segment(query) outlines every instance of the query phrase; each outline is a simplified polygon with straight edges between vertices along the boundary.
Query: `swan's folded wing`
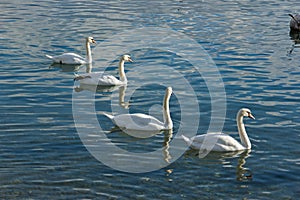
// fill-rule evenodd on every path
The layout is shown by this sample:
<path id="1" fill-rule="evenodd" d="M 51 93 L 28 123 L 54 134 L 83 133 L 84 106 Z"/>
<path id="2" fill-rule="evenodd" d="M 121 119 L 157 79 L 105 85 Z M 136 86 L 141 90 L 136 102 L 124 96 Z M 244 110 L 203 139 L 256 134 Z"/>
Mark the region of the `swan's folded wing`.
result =
<path id="1" fill-rule="evenodd" d="M 64 57 L 73 58 L 84 60 L 85 58 L 75 53 L 65 53 L 60 56 Z"/>
<path id="2" fill-rule="evenodd" d="M 74 79 L 76 80 L 80 80 L 81 85 L 82 84 L 91 85 L 98 85 L 98 81 L 99 79 L 103 74 L 103 72 L 93 72 L 91 73 L 87 73 L 80 75 L 79 75 Z"/>
<path id="3" fill-rule="evenodd" d="M 79 57 L 74 57 L 71 62 L 71 63 L 80 64 L 85 64 L 86 63 L 85 59 L 77 58 Z"/>
<path id="4" fill-rule="evenodd" d="M 204 150 L 221 151 L 221 152 L 228 151 L 232 151 L 243 150 L 244 148 L 240 143 L 230 136 L 226 134 L 220 133 L 210 133 L 208 134 L 198 135 L 191 138 L 192 143 L 190 145 L 191 148 Z"/>
<path id="5" fill-rule="evenodd" d="M 218 141 L 215 146 L 216 150 L 219 149 L 221 150 L 219 151 L 225 151 L 223 150 L 230 151 L 236 151 L 243 150 L 246 148 L 243 146 L 236 140 L 232 137 L 226 134 L 222 134 L 218 137 Z"/>
<path id="6" fill-rule="evenodd" d="M 125 129 L 132 130 L 159 130 L 163 129 L 164 125 L 164 124 L 157 119 L 151 116 L 139 113 L 135 113 L 137 114 L 127 114 L 119 115 L 114 118 L 115 123 L 120 127 L 127 128 Z"/>
<path id="7" fill-rule="evenodd" d="M 59 56 L 55 56 L 54 58 L 56 61 L 57 62 L 61 62 L 65 64 L 81 64 L 85 63 L 85 58 L 84 58 L 81 56 L 77 54 L 73 53 L 65 53 Z"/>
<path id="8" fill-rule="evenodd" d="M 123 83 L 115 77 L 111 75 L 104 75 L 106 76 L 102 76 L 98 78 L 98 85 L 105 85 L 107 86 L 120 85 Z"/>

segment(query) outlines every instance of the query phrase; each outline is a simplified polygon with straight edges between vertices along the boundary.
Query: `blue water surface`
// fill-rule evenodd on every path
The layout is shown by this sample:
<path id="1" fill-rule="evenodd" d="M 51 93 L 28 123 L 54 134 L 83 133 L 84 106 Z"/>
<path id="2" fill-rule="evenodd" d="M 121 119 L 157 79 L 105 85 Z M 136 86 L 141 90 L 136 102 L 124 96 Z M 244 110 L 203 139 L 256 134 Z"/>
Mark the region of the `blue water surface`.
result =
<path id="1" fill-rule="evenodd" d="M 0 24 L 0 66 L 0 193 L 1 199 L 188 199 L 296 199 L 300 194 L 299 152 L 300 120 L 300 57 L 299 38 L 292 38 L 289 33 L 289 13 L 299 12 L 298 1 L 251 1 L 247 0 L 209 1 L 186 0 L 180 1 L 47 1 L 27 1 L 5 0 L 0 3 L 1 11 Z M 249 107 L 257 120 L 245 120 L 248 134 L 252 143 L 252 150 L 248 152 L 230 153 L 211 153 L 200 159 L 198 151 L 186 149 L 185 143 L 180 143 L 177 133 L 183 130 L 192 131 L 194 127 L 186 127 L 184 120 L 196 124 L 196 134 L 206 133 L 211 122 L 213 100 L 207 84 L 204 73 L 208 72 L 204 64 L 199 73 L 187 58 L 168 50 L 161 40 L 155 48 L 144 43 L 144 48 L 132 49 L 124 47 L 124 53 L 132 55 L 134 62 L 125 64 L 129 82 L 124 98 L 125 104 L 119 103 L 119 88 L 104 89 L 100 88 L 95 92 L 93 87 L 75 91 L 79 84 L 73 81 L 74 73 L 85 73 L 85 66 L 72 66 L 52 65 L 44 54 L 57 55 L 67 51 L 85 55 L 84 38 L 92 35 L 100 46 L 105 46 L 106 52 L 94 51 L 93 71 L 104 71 L 117 76 L 119 53 L 110 59 L 120 42 L 128 40 L 127 46 L 140 41 L 139 36 L 127 38 L 123 34 L 129 30 L 148 28 L 165 28 L 184 35 L 197 43 L 214 63 L 224 85 L 226 108 L 223 131 L 238 139 L 235 115 L 241 107 Z M 84 127 L 86 136 L 97 139 L 102 134 L 107 134 L 107 138 L 98 141 L 110 141 L 120 148 L 130 152 L 139 153 L 152 152 L 164 146 L 172 139 L 182 146 L 171 146 L 162 150 L 162 168 L 144 173 L 131 173 L 118 170 L 96 159 L 82 140 L 77 127 Z M 161 106 L 166 83 L 173 83 L 174 94 L 169 102 L 174 126 L 173 134 L 169 137 L 163 134 L 144 139 L 133 137 L 121 131 L 109 131 L 115 126 L 100 112 L 136 112 L 147 113 L 162 119 Z M 94 97 L 95 116 L 101 125 L 101 132 L 88 124 L 91 119 L 85 119 L 87 123 L 75 124 L 73 99 L 76 93 Z M 152 157 L 133 158 L 120 154 L 122 158 L 132 160 L 132 168 L 145 160 L 151 162 Z M 196 92 L 191 95 L 177 76 L 171 76 L 178 72 Z M 184 50 L 196 56 L 191 44 L 180 45 Z M 188 106 L 195 102 L 199 105 L 199 112 Z M 188 101 L 195 93 L 197 101 Z M 178 151 L 182 152 L 178 159 L 173 157 Z M 105 151 L 112 159 L 117 156 Z M 187 101 L 181 101 L 180 97 L 185 97 Z M 89 98 L 82 105 L 89 104 Z M 105 66 L 97 65 L 108 62 Z M 153 40 L 159 36 L 153 35 Z"/>

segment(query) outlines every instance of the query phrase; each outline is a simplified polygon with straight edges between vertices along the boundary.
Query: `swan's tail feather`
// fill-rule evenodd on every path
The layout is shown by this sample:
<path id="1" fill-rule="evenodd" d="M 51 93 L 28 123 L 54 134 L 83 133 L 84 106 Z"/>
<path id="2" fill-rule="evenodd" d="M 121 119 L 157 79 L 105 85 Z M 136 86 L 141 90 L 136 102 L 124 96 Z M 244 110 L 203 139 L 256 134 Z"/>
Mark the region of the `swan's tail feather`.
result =
<path id="1" fill-rule="evenodd" d="M 46 54 L 45 56 L 50 59 L 53 60 L 54 59 L 53 56 L 52 56 Z"/>
<path id="2" fill-rule="evenodd" d="M 193 141 L 189 138 L 183 135 L 181 135 L 181 138 L 189 145 L 187 146 L 191 146 L 192 142 Z"/>
<path id="3" fill-rule="evenodd" d="M 102 114 L 109 118 L 111 120 L 113 120 L 114 116 L 110 114 L 103 112 L 102 113 Z"/>
<path id="4" fill-rule="evenodd" d="M 76 81 L 78 81 L 84 79 L 84 77 L 77 75 L 76 74 L 73 80 Z"/>

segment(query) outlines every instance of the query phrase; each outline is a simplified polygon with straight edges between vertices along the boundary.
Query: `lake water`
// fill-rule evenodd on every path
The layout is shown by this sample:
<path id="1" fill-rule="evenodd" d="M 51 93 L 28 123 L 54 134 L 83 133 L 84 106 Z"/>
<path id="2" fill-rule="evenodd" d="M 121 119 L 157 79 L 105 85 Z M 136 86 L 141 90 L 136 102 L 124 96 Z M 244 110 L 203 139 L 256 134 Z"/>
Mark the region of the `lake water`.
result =
<path id="1" fill-rule="evenodd" d="M 299 12 L 298 1 L 210 1 L 78 1 L 27 1 L 5 0 L 1 2 L 0 33 L 1 64 L 0 73 L 0 121 L 0 199 L 196 199 L 295 199 L 300 196 L 300 149 L 300 51 L 299 44 L 289 34 L 289 13 Z M 102 88 L 84 87 L 73 81 L 74 73 L 80 74 L 85 72 L 86 66 L 70 66 L 52 65 L 44 54 L 57 55 L 67 51 L 85 55 L 84 38 L 92 35 L 98 43 L 93 47 L 93 70 L 117 75 L 118 58 L 123 54 L 131 54 L 134 63 L 124 63 L 128 81 L 128 88 Z M 211 153 L 201 158 L 198 151 L 189 149 L 179 138 L 180 134 L 203 134 L 215 124 L 225 132 L 238 139 L 235 115 L 241 107 L 249 107 L 257 120 L 245 119 L 248 134 L 252 143 L 252 152 L 229 153 Z M 161 104 L 166 86 L 173 86 L 174 93 L 169 103 L 174 126 L 173 133 L 158 134 L 147 138 L 138 138 L 119 131 L 110 132 L 114 124 L 100 112 L 129 113 L 149 113 L 162 120 Z M 123 149 L 123 153 L 111 152 L 108 143 Z M 95 118 L 101 127 L 94 126 Z M 119 100 L 124 91 L 124 102 Z"/>

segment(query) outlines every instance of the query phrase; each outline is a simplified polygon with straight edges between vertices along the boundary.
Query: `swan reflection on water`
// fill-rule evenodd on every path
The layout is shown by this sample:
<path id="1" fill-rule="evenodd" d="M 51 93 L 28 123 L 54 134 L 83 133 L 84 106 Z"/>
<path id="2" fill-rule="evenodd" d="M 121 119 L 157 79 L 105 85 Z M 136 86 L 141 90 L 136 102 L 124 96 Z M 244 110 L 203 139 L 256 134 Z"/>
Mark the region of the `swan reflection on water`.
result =
<path id="1" fill-rule="evenodd" d="M 125 102 L 125 98 L 127 86 L 126 85 L 122 86 L 96 86 L 83 84 L 79 84 L 81 85 L 74 87 L 74 91 L 76 92 L 89 91 L 98 93 L 105 92 L 112 92 L 116 90 L 117 89 L 119 89 L 119 105 L 124 108 L 127 109 L 129 109 L 130 104 L 129 102 Z"/>
<path id="2" fill-rule="evenodd" d="M 172 133 L 173 133 L 172 129 L 168 130 L 130 130 L 122 128 L 118 126 L 114 126 L 109 132 L 109 133 L 118 132 L 120 131 L 126 134 L 135 138 L 144 139 L 149 138 L 162 133 L 166 136 L 167 135 L 172 137 Z"/>
<path id="3" fill-rule="evenodd" d="M 56 68 L 60 68 L 61 70 L 61 72 L 77 72 L 80 68 L 83 65 L 79 64 L 80 65 L 76 64 L 75 65 L 73 64 L 64 64 L 52 63 L 49 67 L 49 69 Z"/>
<path id="4" fill-rule="evenodd" d="M 236 179 L 239 181 L 246 181 L 254 179 L 252 173 L 250 169 L 243 166 L 246 164 L 246 160 L 250 155 L 251 150 L 244 150 L 246 151 L 242 152 L 238 160 L 238 162 L 236 170 Z"/>
<path id="5" fill-rule="evenodd" d="M 300 48 L 300 31 L 297 31 L 291 30 L 289 34 L 290 36 L 290 38 L 294 43 L 288 53 L 288 55 L 291 55 L 295 49 L 296 48 Z"/>
<path id="6" fill-rule="evenodd" d="M 124 132 L 117 126 L 113 128 L 106 134 L 109 134 L 115 132 L 119 132 L 119 131 L 127 135 L 137 138 L 141 140 L 152 137 L 159 134 L 163 134 L 162 150 L 163 160 L 167 163 L 171 163 L 172 156 L 171 155 L 169 151 L 170 147 L 170 143 L 172 139 L 173 135 L 173 131 L 172 130 L 158 131 L 141 131 L 133 130 Z"/>
<path id="7" fill-rule="evenodd" d="M 171 130 L 167 130 L 163 131 L 164 136 L 163 149 L 162 149 L 164 157 L 165 162 L 170 163 L 170 161 L 172 158 L 172 157 L 169 151 L 170 147 L 170 145 L 169 145 L 173 136 L 173 131 Z"/>
<path id="8" fill-rule="evenodd" d="M 246 160 L 249 156 L 250 158 L 251 149 L 247 150 L 238 151 L 230 152 L 211 152 L 204 157 L 200 156 L 199 155 L 199 151 L 194 149 L 190 149 L 184 154 L 187 156 L 195 156 L 202 160 L 207 164 L 208 163 L 216 163 L 216 162 L 221 164 L 225 167 L 232 166 L 231 161 L 232 159 L 236 159 L 237 157 L 236 172 L 236 180 L 239 181 L 251 181 L 253 178 L 252 170 L 246 167 L 245 168 Z"/>
<path id="9" fill-rule="evenodd" d="M 293 40 L 295 44 L 295 45 L 300 44 L 300 31 L 295 31 L 291 30 L 289 34 L 292 41 Z"/>

